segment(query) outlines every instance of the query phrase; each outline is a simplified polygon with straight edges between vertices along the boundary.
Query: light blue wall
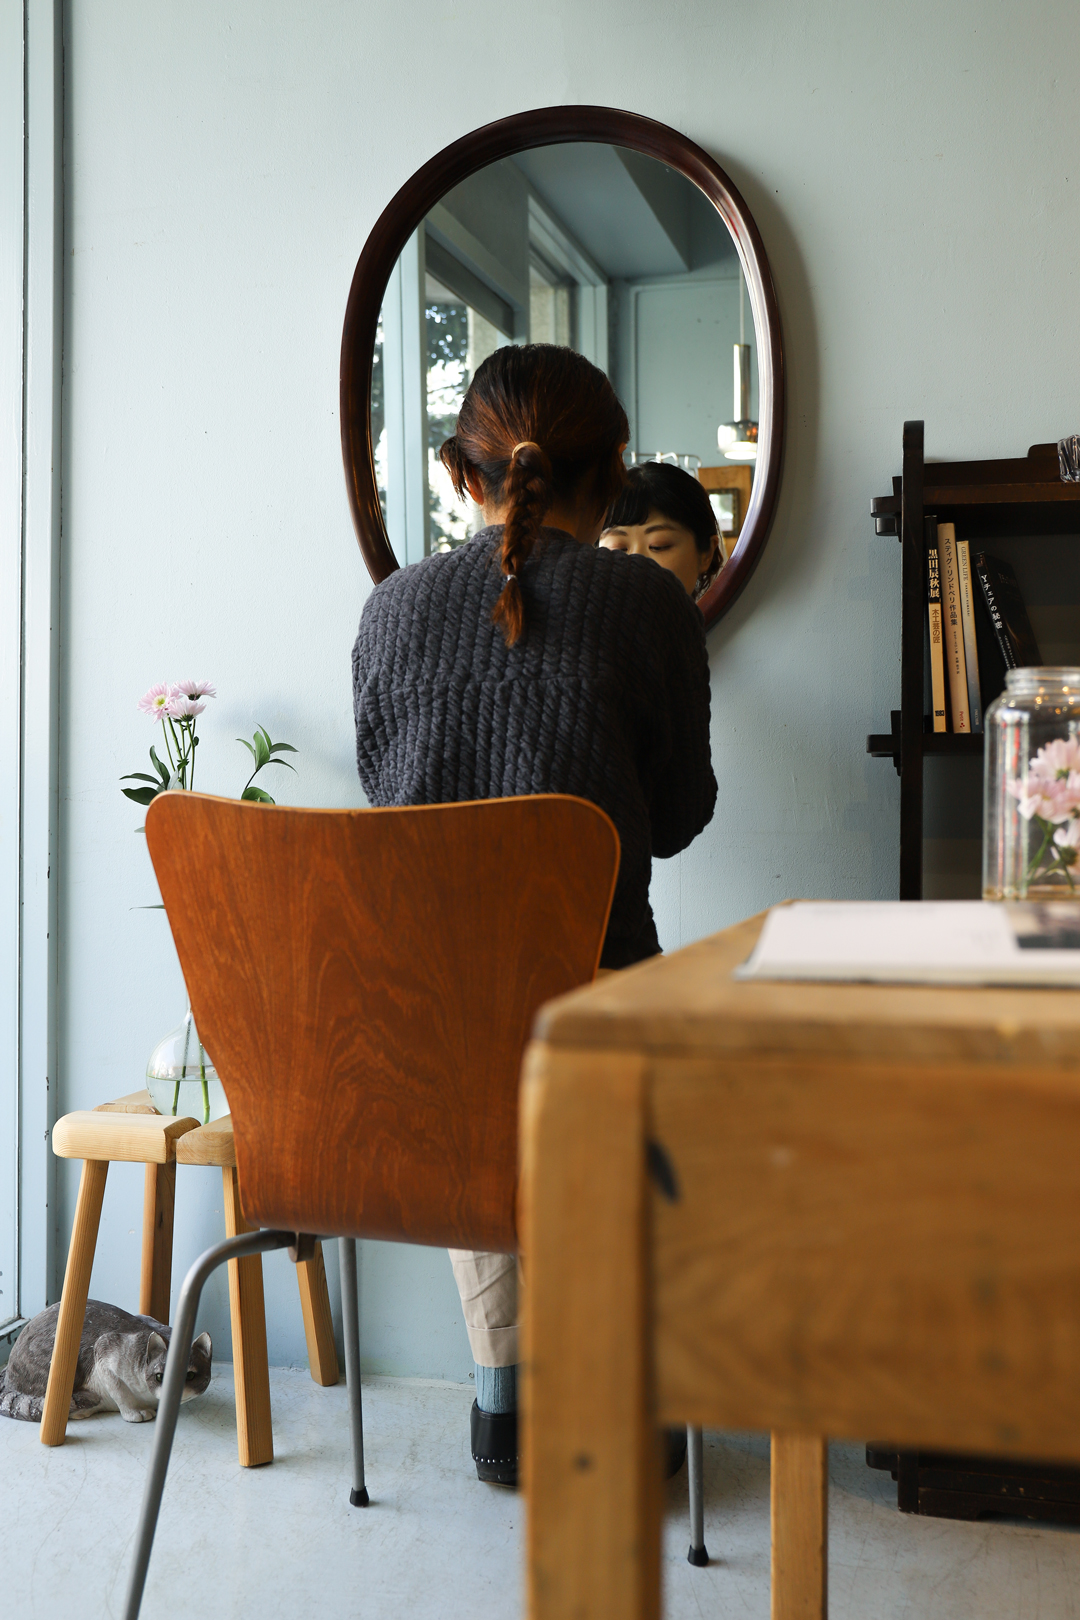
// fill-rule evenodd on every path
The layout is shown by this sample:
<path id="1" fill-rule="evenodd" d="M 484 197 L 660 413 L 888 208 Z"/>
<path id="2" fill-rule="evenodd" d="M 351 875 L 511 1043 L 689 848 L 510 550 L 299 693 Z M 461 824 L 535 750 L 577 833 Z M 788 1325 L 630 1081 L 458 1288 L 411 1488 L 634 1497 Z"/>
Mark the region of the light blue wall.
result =
<path id="1" fill-rule="evenodd" d="M 160 914 L 131 909 L 154 898 L 147 858 L 116 778 L 142 764 L 151 729 L 133 705 L 152 680 L 195 673 L 214 677 L 222 693 L 205 727 L 204 783 L 236 793 L 243 759 L 232 739 L 261 721 L 303 750 L 283 801 L 346 805 L 362 802 L 353 772 L 348 653 L 367 584 L 351 533 L 338 451 L 337 362 L 342 314 L 355 258 L 385 201 L 431 153 L 479 123 L 529 107 L 574 100 L 626 107 L 677 126 L 718 156 L 743 192 L 767 244 L 781 304 L 790 392 L 785 477 L 772 539 L 751 585 L 710 641 L 719 801 L 715 822 L 685 855 L 658 867 L 655 890 L 663 942 L 672 948 L 785 896 L 888 896 L 896 891 L 897 783 L 889 764 L 867 760 L 863 743 L 898 700 L 898 546 L 873 536 L 867 505 L 898 469 L 902 419 L 925 415 L 930 455 L 1009 455 L 1077 428 L 1080 16 L 1074 5 L 916 1 L 903 10 L 857 0 L 682 0 L 659 11 L 650 0 L 547 0 L 542 20 L 525 0 L 413 1 L 405 27 L 400 4 L 218 0 L 149 7 L 130 0 L 71 0 L 67 49 L 68 294 L 65 399 L 60 1109 L 87 1106 L 137 1085 L 148 1051 L 181 1012 L 184 992 Z M 438 1252 L 369 1250 L 363 1255 L 366 1354 L 395 1369 L 465 1377 L 469 1359 L 447 1262 Z M 142 1196 L 139 1172 L 120 1166 L 112 1173 L 93 1291 L 133 1305 Z M 177 1271 L 221 1230 L 214 1172 L 190 1171 L 179 1188 Z M 271 1355 L 300 1360 L 304 1344 L 287 1261 L 267 1263 Z M 215 1337 L 228 1341 L 222 1286 L 204 1313 Z M 65 1174 L 58 1220 L 64 1252 L 74 1185 Z"/>

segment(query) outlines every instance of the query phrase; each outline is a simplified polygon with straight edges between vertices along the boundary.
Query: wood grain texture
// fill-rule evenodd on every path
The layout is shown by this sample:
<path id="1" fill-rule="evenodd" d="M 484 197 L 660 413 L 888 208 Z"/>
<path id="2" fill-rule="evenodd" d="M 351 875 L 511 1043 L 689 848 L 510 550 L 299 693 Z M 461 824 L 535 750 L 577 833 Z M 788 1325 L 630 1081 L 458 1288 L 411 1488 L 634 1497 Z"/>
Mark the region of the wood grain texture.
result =
<path id="1" fill-rule="evenodd" d="M 986 1066 L 963 1071 L 930 1063 L 876 1064 L 765 1056 L 755 1059 L 656 1057 L 649 1066 L 653 1130 L 671 1160 L 682 1195 L 676 1204 L 657 1199 L 653 1215 L 654 1324 L 661 1419 L 712 1427 L 797 1430 L 854 1438 L 883 1433 L 900 1443 L 1051 1458 L 1080 1456 L 1080 1076 Z"/>
<path id="2" fill-rule="evenodd" d="M 722 535 L 725 548 L 734 540 L 738 539 L 749 508 L 753 481 L 753 469 L 748 465 L 730 465 L 698 468 L 697 479 L 708 492 L 735 492 L 735 520 L 733 530 Z"/>
<path id="3" fill-rule="evenodd" d="M 88 1110 L 69 1113 L 57 1121 L 51 1133 L 52 1150 L 59 1157 L 116 1162 L 167 1163 L 174 1159 L 176 1139 L 197 1128 L 199 1122 L 190 1118 L 168 1118 L 155 1114 Z"/>
<path id="4" fill-rule="evenodd" d="M 559 1045 L 743 1055 L 751 1059 L 771 1054 L 847 1058 L 887 1064 L 934 1063 L 965 1070 L 988 1064 L 1029 1074 L 1034 1068 L 1061 1076 L 1080 1075 L 1080 991 L 751 981 L 734 981 L 731 971 L 750 955 L 764 921 L 764 913 L 670 955 L 651 959 L 545 1006 L 537 1022 L 537 1034 Z"/>
<path id="5" fill-rule="evenodd" d="M 335 1344 L 322 1245 L 316 1241 L 314 1257 L 310 1260 L 297 1262 L 296 1268 L 310 1371 L 313 1381 L 324 1387 L 333 1387 L 339 1382 L 340 1372 Z"/>
<path id="6" fill-rule="evenodd" d="M 326 811 L 265 807 L 187 794 L 161 794 L 148 811 L 146 835 L 201 1035 L 229 1094 L 244 1212 L 250 1222 L 293 1230 L 515 1252 L 518 1078 L 523 1050 L 538 1009 L 550 997 L 591 979 L 598 963 L 618 861 L 618 838 L 607 816 L 581 799 L 547 796 L 392 810 Z"/>
<path id="7" fill-rule="evenodd" d="M 523 1293 L 524 1478 L 528 1503 L 528 1610 L 531 1620 L 655 1620 L 659 1613 L 660 1471 L 651 1372 L 651 1342 L 646 1330 L 645 1065 L 635 1055 L 580 1054 L 533 1045 L 526 1056 L 522 1102 L 522 1217 L 528 1281 Z"/>
<path id="8" fill-rule="evenodd" d="M 537 1252 L 561 1233 L 561 1285 L 526 1289 L 527 1345 L 556 1346 L 569 1389 L 612 1331 L 633 1332 L 629 1309 L 604 1277 L 588 1319 L 563 1332 L 561 1298 L 575 1299 L 613 1254 L 626 1277 L 626 1240 L 604 1224 L 625 1210 L 626 1187 L 608 1183 L 609 1142 L 622 1149 L 639 1119 L 669 1173 L 648 1194 L 641 1359 L 652 1370 L 659 1423 L 774 1431 L 775 1615 L 780 1620 L 818 1620 L 826 1605 L 825 1436 L 888 1435 L 892 1445 L 1077 1460 L 1080 1450 L 1080 993 L 1055 991 L 737 982 L 730 975 L 757 941 L 759 917 L 685 950 L 612 976 L 546 1007 L 536 1024 L 548 1041 L 532 1050 L 523 1117 L 525 1232 L 533 1277 Z M 593 1550 L 598 1569 L 578 1577 L 576 1528 L 559 1533 L 560 1457 L 540 1423 L 559 1426 L 554 1380 L 545 1388 L 539 1350 L 533 1379 L 542 1408 L 526 1422 L 531 1510 L 550 1540 L 530 1542 L 532 1618 L 597 1613 L 565 1581 L 621 1582 L 620 1558 L 608 1540 Z M 598 1526 L 627 1483 L 607 1484 L 607 1505 L 580 1498 L 576 1510 Z M 643 1065 L 642 1091 L 617 1098 L 612 1078 Z M 546 1562 L 565 1545 L 571 1576 L 548 1577 Z M 570 1214 L 580 1184 L 586 1218 L 575 1232 Z M 561 1604 L 542 1609 L 549 1578 Z"/>
<path id="9" fill-rule="evenodd" d="M 93 1112 L 147 1114 L 154 1115 L 158 1113 L 147 1089 L 140 1090 L 97 1106 Z"/>
<path id="10" fill-rule="evenodd" d="M 827 1620 L 828 1526 L 827 1503 L 828 1469 L 828 1443 L 825 1437 L 774 1431 L 771 1438 L 771 1620 Z"/>
<path id="11" fill-rule="evenodd" d="M 163 1323 L 169 1323 L 171 1287 L 176 1166 L 175 1161 L 163 1164 L 153 1163 L 146 1165 L 145 1176 L 141 1261 L 139 1313 L 148 1315 Z"/>
<path id="12" fill-rule="evenodd" d="M 48 1379 L 40 1433 L 41 1444 L 56 1447 L 64 1443 L 87 1300 L 108 1167 L 108 1161 L 88 1159 L 83 1164 L 67 1260 L 55 1341 Z"/>
<path id="13" fill-rule="evenodd" d="M 382 517 L 374 465 L 370 412 L 371 381 L 378 320 L 388 279 L 406 242 L 430 210 L 453 187 L 487 165 L 526 150 L 565 142 L 598 141 L 640 153 L 687 177 L 716 208 L 739 249 L 755 324 L 761 420 L 752 496 L 735 551 L 699 604 L 708 626 L 730 608 L 750 578 L 768 536 L 780 485 L 785 427 L 786 383 L 779 306 L 763 240 L 740 192 L 711 155 L 674 129 L 636 114 L 605 107 L 562 105 L 519 113 L 473 131 L 436 154 L 401 187 L 372 228 L 354 272 L 345 315 L 340 356 L 340 421 L 347 491 L 360 548 L 372 578 L 378 583 L 398 567 Z M 721 398 L 731 383 L 725 378 L 719 388 Z"/>
<path id="14" fill-rule="evenodd" d="M 273 1440 L 261 1255 L 228 1262 L 238 1454 L 241 1467 L 261 1466 L 273 1461 Z M 222 1169 L 226 1236 L 231 1237 L 250 1229 L 241 1209 L 236 1168 L 229 1167 Z"/>
<path id="15" fill-rule="evenodd" d="M 236 1163 L 235 1141 L 231 1115 L 226 1115 L 185 1134 L 177 1143 L 176 1156 L 178 1163 L 219 1167 L 234 1167 Z"/>

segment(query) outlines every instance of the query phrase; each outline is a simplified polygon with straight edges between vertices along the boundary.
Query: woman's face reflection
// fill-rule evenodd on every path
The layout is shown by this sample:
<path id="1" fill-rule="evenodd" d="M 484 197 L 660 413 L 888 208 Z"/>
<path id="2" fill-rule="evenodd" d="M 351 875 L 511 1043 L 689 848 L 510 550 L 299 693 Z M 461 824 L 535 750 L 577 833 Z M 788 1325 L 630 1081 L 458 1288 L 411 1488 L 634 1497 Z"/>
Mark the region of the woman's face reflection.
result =
<path id="1" fill-rule="evenodd" d="M 705 552 L 699 551 L 696 537 L 691 530 L 653 508 L 642 523 L 608 528 L 602 533 L 599 543 L 603 548 L 628 552 L 648 557 L 676 574 L 688 594 L 692 594 L 701 574 L 709 568 L 715 553 L 716 542 Z"/>

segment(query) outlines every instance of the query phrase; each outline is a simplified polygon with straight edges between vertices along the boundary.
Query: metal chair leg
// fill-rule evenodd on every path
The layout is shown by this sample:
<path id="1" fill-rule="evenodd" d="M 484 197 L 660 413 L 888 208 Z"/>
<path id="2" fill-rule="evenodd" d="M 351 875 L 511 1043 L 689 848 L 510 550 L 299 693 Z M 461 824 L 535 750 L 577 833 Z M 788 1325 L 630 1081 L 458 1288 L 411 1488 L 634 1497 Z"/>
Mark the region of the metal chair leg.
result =
<path id="1" fill-rule="evenodd" d="M 703 1442 L 702 1430 L 687 1426 L 690 1522 L 691 1536 L 688 1560 L 694 1566 L 703 1567 L 709 1563 L 708 1554 L 704 1544 Z"/>
<path id="2" fill-rule="evenodd" d="M 358 1281 L 355 1239 L 339 1237 L 338 1242 L 346 1373 L 352 1440 L 353 1464 L 353 1485 L 350 1492 L 350 1503 L 354 1506 L 365 1506 L 370 1503 L 365 1481 L 364 1451 L 360 1365 Z"/>
<path id="3" fill-rule="evenodd" d="M 272 1229 L 242 1233 L 210 1248 L 192 1265 L 181 1288 L 170 1342 L 156 1422 L 153 1453 L 137 1529 L 134 1560 L 123 1614 L 125 1620 L 138 1619 L 178 1414 L 184 1390 L 198 1307 L 205 1282 L 215 1269 L 228 1261 L 291 1246 L 297 1235 Z"/>

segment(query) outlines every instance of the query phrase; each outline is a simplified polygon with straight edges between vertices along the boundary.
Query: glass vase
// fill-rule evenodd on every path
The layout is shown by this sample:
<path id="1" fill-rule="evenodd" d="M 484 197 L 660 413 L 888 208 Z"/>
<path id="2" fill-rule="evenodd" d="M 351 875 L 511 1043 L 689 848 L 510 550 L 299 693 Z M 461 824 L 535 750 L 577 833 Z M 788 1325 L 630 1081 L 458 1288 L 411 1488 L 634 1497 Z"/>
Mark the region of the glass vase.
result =
<path id="1" fill-rule="evenodd" d="M 183 1021 L 157 1044 L 149 1060 L 146 1073 L 146 1083 L 155 1107 L 160 1114 L 194 1118 L 205 1124 L 222 1117 L 230 1111 L 222 1084 L 198 1035 L 189 1002 Z"/>
<path id="2" fill-rule="evenodd" d="M 1009 670 L 1004 691 L 988 708 L 985 718 L 983 865 L 983 898 L 990 900 L 1080 900 L 1080 668 L 1046 667 Z"/>

